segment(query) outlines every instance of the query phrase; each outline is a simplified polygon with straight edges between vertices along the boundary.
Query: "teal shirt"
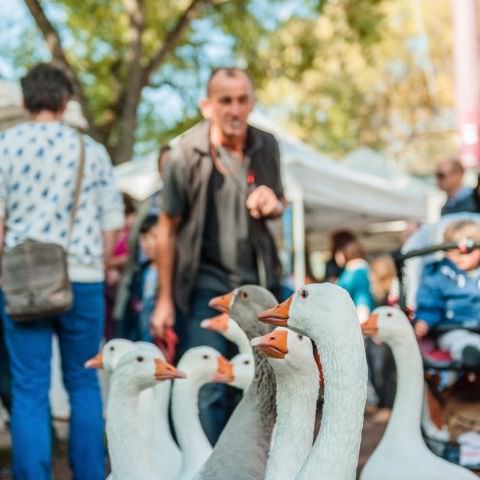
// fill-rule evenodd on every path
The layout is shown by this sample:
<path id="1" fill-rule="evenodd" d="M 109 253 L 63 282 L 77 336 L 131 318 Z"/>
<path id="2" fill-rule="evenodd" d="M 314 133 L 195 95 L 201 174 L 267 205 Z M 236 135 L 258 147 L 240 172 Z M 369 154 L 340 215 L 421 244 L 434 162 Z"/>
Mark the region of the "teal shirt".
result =
<path id="1" fill-rule="evenodd" d="M 376 306 L 370 288 L 369 268 L 367 262 L 358 264 L 353 267 L 346 267 L 338 279 L 337 284 L 347 290 L 351 296 L 355 305 L 357 306 L 367 306 L 371 312 Z"/>

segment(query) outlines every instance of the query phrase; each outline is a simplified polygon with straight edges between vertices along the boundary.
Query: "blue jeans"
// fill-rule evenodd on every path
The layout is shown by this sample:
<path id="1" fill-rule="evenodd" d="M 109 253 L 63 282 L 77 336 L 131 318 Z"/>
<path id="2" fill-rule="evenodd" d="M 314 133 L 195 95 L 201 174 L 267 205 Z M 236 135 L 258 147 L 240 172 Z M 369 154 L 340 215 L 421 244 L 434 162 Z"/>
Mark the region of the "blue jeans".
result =
<path id="1" fill-rule="evenodd" d="M 218 333 L 207 330 L 200 327 L 200 322 L 205 319 L 219 314 L 209 307 L 208 303 L 213 297 L 227 293 L 227 291 L 218 291 L 206 289 L 198 289 L 193 292 L 190 310 L 187 316 L 177 310 L 175 329 L 180 341 L 178 347 L 177 354 L 179 358 L 187 349 L 198 346 L 207 345 L 214 348 L 227 358 L 230 358 L 237 353 L 237 348 Z M 198 402 L 200 419 L 204 430 L 210 442 L 214 445 L 241 397 L 241 392 L 235 388 L 220 384 L 208 384 L 201 388 Z"/>
<path id="2" fill-rule="evenodd" d="M 53 332 L 58 335 L 62 363 L 63 381 L 69 397 L 71 411 L 69 443 L 69 458 L 74 480 L 105 480 L 105 468 L 104 433 L 101 395 L 96 371 L 84 369 L 84 362 L 98 352 L 103 329 L 105 313 L 103 283 L 73 283 L 74 304 L 71 310 L 54 319 L 24 324 L 14 322 L 4 313 L 4 333 L 10 359 L 13 387 L 13 404 L 11 422 L 11 429 L 13 448 L 13 468 L 15 480 L 51 480 L 51 437 L 49 404 L 50 368 Z"/>

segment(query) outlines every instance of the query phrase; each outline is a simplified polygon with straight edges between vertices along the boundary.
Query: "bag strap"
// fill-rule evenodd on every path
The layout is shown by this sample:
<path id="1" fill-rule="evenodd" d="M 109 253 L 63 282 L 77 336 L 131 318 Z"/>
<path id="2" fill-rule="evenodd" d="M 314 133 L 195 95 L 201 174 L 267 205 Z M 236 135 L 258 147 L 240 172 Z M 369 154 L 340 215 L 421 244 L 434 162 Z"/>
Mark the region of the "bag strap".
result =
<path id="1" fill-rule="evenodd" d="M 71 207 L 70 219 L 67 237 L 67 250 L 70 243 L 71 237 L 73 231 L 76 215 L 78 208 L 78 203 L 80 195 L 81 186 L 84 174 L 85 154 L 85 143 L 83 135 L 80 131 L 78 134 L 79 138 L 80 148 L 80 156 L 78 169 L 75 186 L 73 194 L 72 209 Z"/>

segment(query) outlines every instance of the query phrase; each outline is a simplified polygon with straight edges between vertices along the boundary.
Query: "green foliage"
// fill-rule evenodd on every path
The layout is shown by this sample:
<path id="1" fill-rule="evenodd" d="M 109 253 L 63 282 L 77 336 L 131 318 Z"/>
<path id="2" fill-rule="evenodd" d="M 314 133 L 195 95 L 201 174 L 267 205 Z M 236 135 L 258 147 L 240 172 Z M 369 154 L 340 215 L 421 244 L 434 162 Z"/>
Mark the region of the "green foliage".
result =
<path id="1" fill-rule="evenodd" d="M 140 154 L 151 149 L 193 124 L 199 117 L 197 104 L 211 68 L 220 65 L 237 65 L 246 67 L 251 73 L 261 99 L 267 104 L 281 104 L 282 110 L 291 114 L 290 120 L 301 125 L 300 134 L 328 151 L 346 151 L 357 144 L 364 118 L 358 119 L 358 111 L 371 111 L 365 107 L 365 83 L 352 78 L 354 70 L 349 64 L 350 48 L 365 63 L 371 47 L 379 41 L 384 15 L 382 8 L 384 0 L 273 0 L 211 0 L 204 3 L 164 60 L 158 67 L 143 90 L 138 106 L 137 121 L 131 133 L 136 135 L 136 152 Z M 60 35 L 66 55 L 81 81 L 96 128 L 108 149 L 113 152 L 118 139 L 118 129 L 128 83 L 129 66 L 132 59 L 130 21 L 123 0 L 45 0 L 41 3 L 48 17 Z M 145 67 L 192 0 L 143 0 L 144 27 L 142 32 L 140 66 Z M 18 48 L 7 53 L 7 61 L 20 72 L 39 59 L 47 59 L 42 38 L 30 18 L 18 34 Z"/>

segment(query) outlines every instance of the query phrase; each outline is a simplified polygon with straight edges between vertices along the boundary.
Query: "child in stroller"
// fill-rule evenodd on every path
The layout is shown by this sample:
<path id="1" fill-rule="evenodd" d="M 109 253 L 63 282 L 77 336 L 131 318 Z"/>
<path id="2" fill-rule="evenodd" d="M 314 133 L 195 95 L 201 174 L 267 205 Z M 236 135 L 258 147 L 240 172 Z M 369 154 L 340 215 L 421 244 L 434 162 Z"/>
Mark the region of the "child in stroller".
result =
<path id="1" fill-rule="evenodd" d="M 425 375 L 424 407 L 422 417 L 422 429 L 426 442 L 433 451 L 444 458 L 476 470 L 480 468 L 480 365 L 475 367 L 480 329 L 480 278 L 479 273 L 480 253 L 480 214 L 460 213 L 443 216 L 439 223 L 423 225 L 402 247 L 399 264 L 400 306 L 410 313 L 416 312 L 417 325 L 416 329 L 423 358 Z"/>
<path id="2" fill-rule="evenodd" d="M 480 368 L 480 335 L 464 328 L 475 329 L 480 328 L 480 249 L 474 249 L 464 254 L 458 249 L 453 249 L 448 251 L 443 259 L 425 266 L 420 283 L 417 295 L 417 308 L 415 329 L 417 336 L 424 337 L 428 333 L 439 334 L 437 341 L 440 349 L 449 352 L 453 360 L 460 362 L 466 368 Z M 444 241 L 459 244 L 466 241 L 480 242 L 480 224 L 470 220 L 459 220 L 446 227 L 444 234 Z M 442 333 L 442 326 L 449 327 L 448 333 Z"/>

